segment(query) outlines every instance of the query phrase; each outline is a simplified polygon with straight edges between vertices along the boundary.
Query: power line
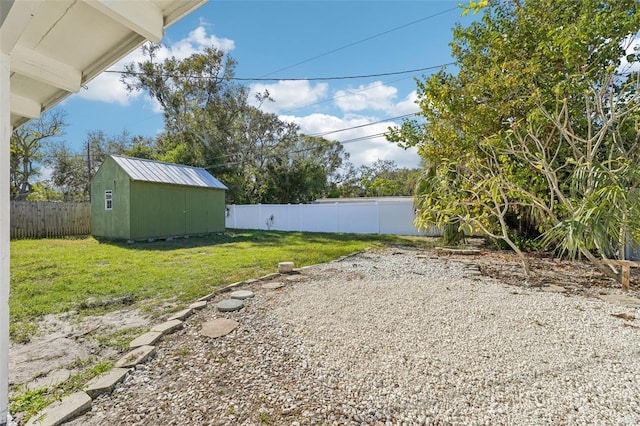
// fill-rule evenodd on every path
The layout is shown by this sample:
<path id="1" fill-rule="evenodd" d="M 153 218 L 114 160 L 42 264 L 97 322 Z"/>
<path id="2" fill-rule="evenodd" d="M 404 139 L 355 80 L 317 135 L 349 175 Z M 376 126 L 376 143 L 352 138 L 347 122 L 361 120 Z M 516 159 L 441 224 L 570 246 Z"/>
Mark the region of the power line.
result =
<path id="1" fill-rule="evenodd" d="M 386 132 L 382 132 L 384 133 L 380 133 L 349 139 L 344 141 L 340 141 L 341 144 L 353 143 L 358 142 L 374 139 L 386 135 Z"/>
<path id="2" fill-rule="evenodd" d="M 416 115 L 419 112 L 413 112 L 415 113 L 406 114 L 381 120 L 365 124 L 337 130 L 313 134 L 303 134 L 304 136 L 317 137 L 325 135 L 369 126 L 387 121 L 392 121 Z M 386 131 L 381 133 L 372 134 L 341 141 L 330 142 L 333 144 L 337 143 L 341 145 L 371 140 L 386 135 Z M 326 148 L 325 144 L 285 151 L 288 154 L 293 154 Z M 204 167 L 212 168 L 235 165 L 244 163 L 241 161 L 234 161 L 218 165 L 210 164 Z M 237 155 L 237 153 L 228 153 L 226 154 L 218 155 L 217 158 L 231 157 Z M 279 156 L 273 155 L 266 155 L 267 158 L 279 158 Z"/>
<path id="3" fill-rule="evenodd" d="M 309 134 L 306 136 L 317 137 L 323 137 L 327 135 L 360 128 L 367 127 L 373 125 L 378 124 L 389 121 L 394 121 L 399 119 L 406 118 L 416 115 L 419 111 L 411 113 L 389 118 L 377 121 L 351 127 L 335 130 L 323 132 L 313 134 Z"/>
<path id="4" fill-rule="evenodd" d="M 396 75 L 414 73 L 431 70 L 454 64 L 454 62 L 433 66 L 409 70 L 372 74 L 349 76 L 318 77 L 304 78 L 232 78 L 232 80 L 241 81 L 314 81 L 342 80 L 351 79 L 360 79 Z"/>
<path id="5" fill-rule="evenodd" d="M 375 139 L 386 134 L 387 133 L 377 133 L 379 134 L 374 134 L 351 139 L 344 141 L 337 141 L 337 143 L 343 145 L 348 143 L 352 143 L 365 141 Z M 299 153 L 326 148 L 326 146 L 321 145 L 313 146 L 286 151 L 287 154 L 294 154 Z M 204 167 L 210 168 L 225 167 L 244 163 L 241 161 L 235 161 L 217 165 L 211 164 Z M 266 155 L 265 158 L 282 158 L 280 155 Z M 227 157 L 232 155 L 222 155 L 217 158 Z"/>
<path id="6" fill-rule="evenodd" d="M 393 72 L 379 73 L 361 75 L 343 76 L 313 77 L 285 77 L 273 78 L 251 77 L 231 77 L 227 80 L 238 81 L 325 81 L 336 80 L 359 79 L 397 75 L 421 72 L 435 69 L 454 64 L 456 62 L 451 62 L 438 65 L 415 69 L 398 71 Z M 143 75 L 146 73 L 140 72 L 130 72 L 119 70 L 106 70 L 105 73 L 115 73 L 135 75 Z M 192 75 L 186 77 L 198 79 L 211 79 L 217 77 L 208 76 Z M 160 74 L 161 77 L 180 77 L 179 75 L 173 74 Z"/>
<path id="7" fill-rule="evenodd" d="M 325 132 L 313 134 L 302 134 L 305 136 L 318 137 L 333 133 L 366 127 L 372 125 L 388 121 L 392 121 L 416 115 L 418 112 L 407 114 L 361 125 Z M 336 141 L 337 143 L 342 144 L 364 141 L 374 139 L 386 135 L 386 131 L 381 133 L 373 134 L 345 140 L 346 141 Z M 298 153 L 317 149 L 324 148 L 323 144 L 289 151 L 287 153 Z M 228 157 L 236 154 L 225 154 L 218 157 Z"/>
<path id="8" fill-rule="evenodd" d="M 341 47 L 329 51 L 296 63 L 274 71 L 264 75 L 261 77 L 266 77 L 282 71 L 287 70 L 300 65 L 323 57 L 354 46 L 376 38 L 407 27 L 444 14 L 459 9 L 459 7 L 457 6 L 448 9 L 408 23 L 374 35 L 365 38 Z"/>

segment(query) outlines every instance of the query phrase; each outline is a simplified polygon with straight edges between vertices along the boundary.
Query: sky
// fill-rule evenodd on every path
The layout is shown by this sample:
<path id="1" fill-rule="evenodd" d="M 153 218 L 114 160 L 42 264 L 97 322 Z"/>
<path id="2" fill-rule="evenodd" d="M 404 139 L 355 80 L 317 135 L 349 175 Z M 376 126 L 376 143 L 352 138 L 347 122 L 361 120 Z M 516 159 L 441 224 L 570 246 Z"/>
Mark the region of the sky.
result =
<path id="1" fill-rule="evenodd" d="M 461 16 L 460 0 L 377 1 L 373 0 L 331 1 L 319 0 L 255 1 L 241 0 L 211 0 L 166 30 L 161 56 L 183 58 L 213 45 L 237 60 L 236 78 L 273 80 L 244 80 L 253 94 L 267 90 L 275 101 L 263 103 L 262 109 L 276 114 L 283 120 L 297 123 L 303 133 L 342 142 L 354 166 L 370 165 L 377 160 L 392 160 L 400 167 L 414 168 L 419 166 L 419 157 L 415 150 L 404 150 L 385 140 L 382 135 L 388 128 L 401 123 L 400 117 L 417 112 L 415 79 L 423 79 L 452 61 L 449 44 L 455 24 L 469 25 L 476 16 Z M 125 130 L 131 135 L 154 136 L 163 129 L 162 111 L 145 92 L 127 93 L 116 72 L 101 74 L 58 106 L 66 111 L 65 139 L 75 151 L 81 151 L 89 131 L 101 130 L 110 135 L 119 135 Z M 143 60 L 139 49 L 111 67 L 111 71 L 122 70 L 127 63 Z"/>

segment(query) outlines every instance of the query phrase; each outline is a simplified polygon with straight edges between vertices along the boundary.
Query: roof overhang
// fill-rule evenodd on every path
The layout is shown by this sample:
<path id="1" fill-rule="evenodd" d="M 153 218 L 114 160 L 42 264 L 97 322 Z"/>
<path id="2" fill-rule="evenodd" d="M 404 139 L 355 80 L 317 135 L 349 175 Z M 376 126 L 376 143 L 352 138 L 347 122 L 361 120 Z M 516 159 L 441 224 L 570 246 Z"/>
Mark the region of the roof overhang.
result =
<path id="1" fill-rule="evenodd" d="M 38 118 L 42 112 L 52 107 L 71 94 L 77 92 L 88 82 L 101 72 L 148 40 L 160 42 L 166 28 L 207 1 L 199 0 L 0 0 L 0 52 L 10 55 L 10 71 L 11 99 L 10 123 L 14 129 L 29 120 Z"/>

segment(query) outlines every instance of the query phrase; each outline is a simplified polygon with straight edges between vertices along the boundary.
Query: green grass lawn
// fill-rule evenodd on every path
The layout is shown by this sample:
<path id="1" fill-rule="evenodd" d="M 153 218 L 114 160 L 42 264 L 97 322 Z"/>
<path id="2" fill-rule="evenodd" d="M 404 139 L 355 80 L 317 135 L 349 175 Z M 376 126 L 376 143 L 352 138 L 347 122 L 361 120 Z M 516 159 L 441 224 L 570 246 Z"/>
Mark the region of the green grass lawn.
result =
<path id="1" fill-rule="evenodd" d="M 394 242 L 411 243 L 406 239 L 382 236 L 273 232 L 259 231 L 236 231 L 221 235 L 131 244 L 99 241 L 93 238 L 65 239 L 17 240 L 11 242 L 11 281 L 10 306 L 12 339 L 20 341 L 20 335 L 26 331 L 32 334 L 35 320 L 46 314 L 75 310 L 90 313 L 100 312 L 101 301 L 122 301 L 152 310 L 168 301 L 188 303 L 208 293 L 219 286 L 277 271 L 277 264 L 282 261 L 293 261 L 298 266 L 320 263 L 369 247 Z M 106 309 L 118 309 L 122 306 L 114 306 Z"/>

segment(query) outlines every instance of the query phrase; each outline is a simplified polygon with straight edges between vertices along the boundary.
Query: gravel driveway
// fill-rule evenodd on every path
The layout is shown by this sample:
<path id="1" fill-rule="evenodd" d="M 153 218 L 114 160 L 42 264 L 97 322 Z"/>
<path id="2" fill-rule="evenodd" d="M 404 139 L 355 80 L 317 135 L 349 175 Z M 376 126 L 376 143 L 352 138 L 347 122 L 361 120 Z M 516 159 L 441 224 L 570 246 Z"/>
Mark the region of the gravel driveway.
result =
<path id="1" fill-rule="evenodd" d="M 138 367 L 111 395 L 97 398 L 90 413 L 70 423 L 74 425 L 169 425 L 266 424 L 278 425 L 345 424 L 481 424 L 493 425 L 594 424 L 640 424 L 640 319 L 626 320 L 613 315 L 625 313 L 640 317 L 635 308 L 624 307 L 600 300 L 508 285 L 480 275 L 470 265 L 410 248 L 392 248 L 380 253 L 369 252 L 303 270 L 300 274 L 288 277 L 282 290 L 265 290 L 259 282 L 247 287 L 257 294 L 240 313 L 216 313 L 213 303 L 188 319 L 184 329 L 162 340 L 155 359 Z M 200 335 L 201 324 L 217 316 L 237 320 L 241 325 L 227 336 L 213 340 Z"/>

